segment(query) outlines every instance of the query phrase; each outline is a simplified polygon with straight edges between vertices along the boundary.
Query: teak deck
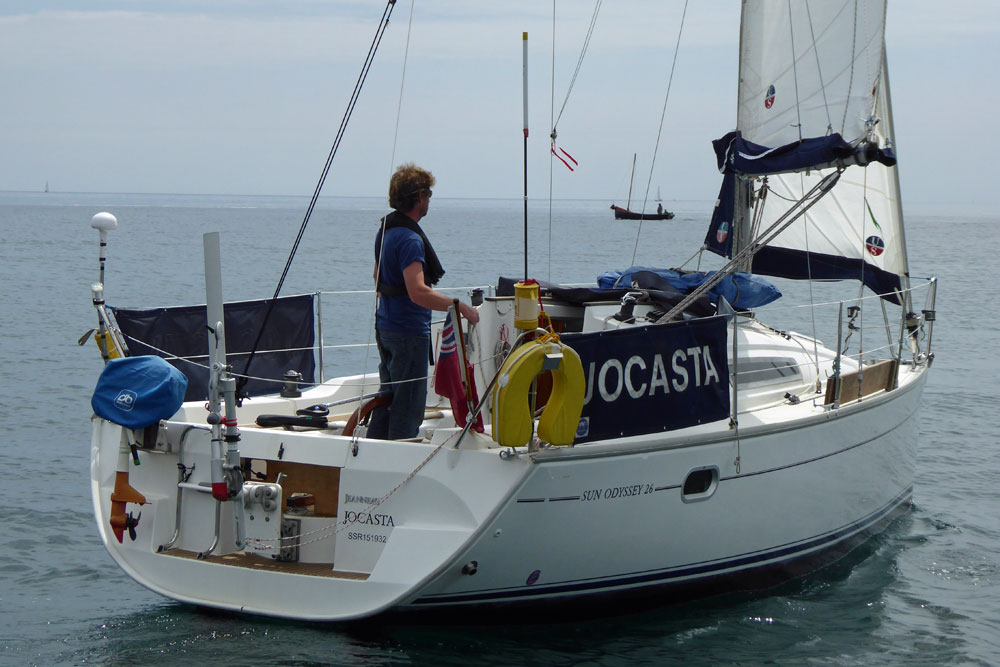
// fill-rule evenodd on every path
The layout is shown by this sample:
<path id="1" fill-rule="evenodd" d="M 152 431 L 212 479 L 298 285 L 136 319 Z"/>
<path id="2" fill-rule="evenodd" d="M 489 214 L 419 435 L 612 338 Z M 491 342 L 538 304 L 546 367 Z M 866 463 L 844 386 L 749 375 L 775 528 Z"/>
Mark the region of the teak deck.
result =
<path id="1" fill-rule="evenodd" d="M 219 556 L 207 556 L 202 559 L 204 562 L 263 571 L 270 571 L 288 574 L 356 580 L 361 581 L 367 580 L 370 575 L 362 573 L 344 572 L 334 570 L 332 563 L 304 563 L 280 561 L 254 554 L 240 553 L 233 553 Z M 163 555 L 189 559 L 198 559 L 197 552 L 178 549 L 163 552 Z"/>

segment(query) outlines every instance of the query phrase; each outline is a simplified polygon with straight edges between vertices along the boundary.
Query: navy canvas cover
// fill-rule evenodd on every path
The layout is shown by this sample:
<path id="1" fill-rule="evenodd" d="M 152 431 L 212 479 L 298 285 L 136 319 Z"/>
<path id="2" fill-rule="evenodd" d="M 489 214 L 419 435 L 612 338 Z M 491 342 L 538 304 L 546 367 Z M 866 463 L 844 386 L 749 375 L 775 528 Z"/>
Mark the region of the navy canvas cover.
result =
<path id="1" fill-rule="evenodd" d="M 107 363 L 99 378 L 91 400 L 93 410 L 98 416 L 130 429 L 141 429 L 168 418 L 178 411 L 183 401 L 188 382 L 183 374 L 160 357 L 154 356 L 135 356 L 115 359 Z"/>
<path id="2" fill-rule="evenodd" d="M 713 142 L 720 173 L 733 172 L 748 175 L 760 175 L 802 171 L 821 167 L 839 160 L 852 160 L 856 152 L 855 148 L 836 133 L 821 137 L 805 138 L 796 142 L 777 147 L 764 146 L 745 140 L 740 131 L 734 131 Z M 896 159 L 892 150 L 868 147 L 865 157 L 865 161 L 877 161 L 887 166 L 896 165 Z"/>
<path id="3" fill-rule="evenodd" d="M 737 180 L 736 174 L 727 171 L 724 176 L 718 199 L 714 208 L 709 228 L 704 243 L 707 249 L 716 254 L 725 257 L 732 258 L 733 254 L 735 207 Z M 744 183 L 744 187 L 749 187 L 748 183 Z"/>
<path id="4" fill-rule="evenodd" d="M 726 320 L 722 315 L 686 321 L 583 334 L 563 334 L 560 339 L 580 354 L 586 380 L 585 402 L 575 442 L 579 443 L 668 431 L 723 419 L 729 415 L 730 403 Z"/>
<path id="5" fill-rule="evenodd" d="M 723 297 L 736 308 L 745 309 L 760 307 L 781 298 L 781 292 L 771 283 L 765 279 L 750 273 L 738 272 L 727 276 L 709 290 L 713 302 L 717 302 L 719 297 Z M 678 290 L 682 294 L 689 293 L 713 276 L 716 271 L 704 272 L 688 272 L 684 273 L 670 269 L 657 269 L 634 266 L 622 271 L 610 271 L 599 276 L 598 283 L 601 287 L 620 286 L 629 286 L 635 283 L 640 287 L 648 287 L 649 279 L 645 274 L 653 274 Z"/>
<path id="6" fill-rule="evenodd" d="M 897 274 L 882 270 L 860 259 L 817 253 L 810 253 L 778 247 L 764 246 L 753 256 L 752 269 L 768 275 L 793 279 L 800 279 L 810 277 L 815 280 L 834 280 L 859 279 L 876 294 L 881 294 L 885 300 L 897 304 L 901 303 L 895 293 L 902 289 L 901 279 Z"/>
<path id="7" fill-rule="evenodd" d="M 127 343 L 133 355 L 150 354 L 164 356 L 156 349 L 165 351 L 167 360 L 189 379 L 185 400 L 206 400 L 208 393 L 208 343 L 206 306 L 198 305 L 144 310 L 112 308 L 120 329 L 128 338 Z M 297 370 L 302 374 L 304 383 L 316 382 L 314 294 L 307 294 L 277 298 L 247 374 L 272 380 L 250 379 L 243 389 L 247 396 L 256 396 L 279 392 L 283 386 L 280 380 L 287 370 Z M 234 372 L 242 374 L 270 300 L 225 303 L 224 310 L 227 356 Z M 170 356 L 188 358 L 199 366 Z"/>

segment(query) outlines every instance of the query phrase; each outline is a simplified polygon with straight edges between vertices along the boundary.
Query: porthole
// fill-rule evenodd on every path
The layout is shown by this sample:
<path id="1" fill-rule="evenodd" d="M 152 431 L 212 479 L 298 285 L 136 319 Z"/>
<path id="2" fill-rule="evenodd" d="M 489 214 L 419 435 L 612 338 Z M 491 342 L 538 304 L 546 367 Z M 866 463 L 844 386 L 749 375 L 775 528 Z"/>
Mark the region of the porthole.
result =
<path id="1" fill-rule="evenodd" d="M 695 469 L 689 472 L 684 482 L 682 489 L 682 499 L 686 502 L 690 502 L 707 499 L 713 495 L 718 485 L 719 475 L 718 468 L 713 466 Z"/>

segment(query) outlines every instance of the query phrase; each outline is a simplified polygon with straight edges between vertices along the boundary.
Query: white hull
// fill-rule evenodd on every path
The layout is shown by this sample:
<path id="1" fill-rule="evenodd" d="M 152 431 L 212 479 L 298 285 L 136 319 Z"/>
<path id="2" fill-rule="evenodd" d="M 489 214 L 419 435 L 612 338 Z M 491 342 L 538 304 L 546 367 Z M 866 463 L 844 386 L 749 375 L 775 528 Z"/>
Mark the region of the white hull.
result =
<path id="1" fill-rule="evenodd" d="M 927 366 L 903 366 L 899 387 L 832 410 L 819 399 L 779 403 L 742 414 L 738 444 L 726 420 L 670 432 L 499 457 L 501 449 L 487 438 L 467 436 L 458 449 L 452 448 L 458 429 L 439 427 L 429 444 L 358 439 L 355 457 L 351 438 L 316 431 L 298 432 L 247 427 L 256 414 L 240 414 L 243 460 L 293 462 L 337 473 L 336 516 L 284 515 L 301 520 L 298 563 L 278 563 L 269 557 L 240 554 L 234 545 L 231 506 L 191 487 L 209 481 L 209 432 L 194 419 L 204 408 L 187 403 L 176 420 L 162 423 L 157 449 L 140 450 L 141 466 L 128 465 L 131 485 L 147 498 L 136 530 L 136 539 L 119 543 L 109 529 L 110 497 L 121 462 L 121 428 L 95 416 L 92 458 L 93 496 L 101 535 L 115 561 L 138 582 L 165 596 L 195 605 L 305 620 L 346 620 L 390 611 L 549 601 L 609 594 L 667 595 L 666 601 L 725 590 L 767 587 L 837 558 L 884 525 L 911 498 L 916 417 Z M 706 469 L 707 490 L 683 488 L 689 473 Z M 255 413 L 272 412 L 290 399 L 253 400 Z M 175 534 L 178 494 L 183 497 L 178 538 L 171 549 L 157 553 Z M 222 512 L 218 545 L 208 558 L 195 557 L 214 545 L 216 507 Z M 177 465 L 181 459 L 191 474 L 179 492 Z M 318 387 L 297 401 L 307 406 L 330 387 Z"/>
<path id="2" fill-rule="evenodd" d="M 738 474 L 733 463 L 738 451 L 734 440 L 711 433 L 636 446 L 633 454 L 586 453 L 567 450 L 546 451 L 514 497 L 446 572 L 407 601 L 414 606 L 499 602 L 615 592 L 669 585 L 704 591 L 767 587 L 839 556 L 884 525 L 911 498 L 917 411 L 924 377 L 922 373 L 900 395 L 794 427 L 745 429 L 740 443 L 741 469 Z M 719 470 L 717 487 L 701 495 L 684 496 L 683 484 L 690 471 L 713 467 Z M 457 567 L 472 559 L 479 563 L 475 577 L 457 576 Z M 767 568 L 784 570 L 770 575 L 757 571 Z M 729 575 L 726 581 L 715 587 L 713 579 Z"/>

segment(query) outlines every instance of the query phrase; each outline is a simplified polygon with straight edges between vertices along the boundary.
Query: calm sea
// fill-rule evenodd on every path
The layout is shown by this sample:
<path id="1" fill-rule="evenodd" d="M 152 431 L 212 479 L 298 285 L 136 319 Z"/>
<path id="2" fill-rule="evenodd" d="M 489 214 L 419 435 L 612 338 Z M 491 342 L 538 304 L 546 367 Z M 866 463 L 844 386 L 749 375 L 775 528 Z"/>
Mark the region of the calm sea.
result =
<path id="1" fill-rule="evenodd" d="M 374 620 L 344 626 L 303 624 L 208 612 L 168 600 L 137 585 L 113 564 L 96 534 L 89 489 L 89 397 L 102 364 L 93 341 L 80 348 L 76 340 L 95 323 L 89 287 L 98 277 L 98 234 L 88 226 L 93 213 L 107 209 L 119 218 L 110 238 L 105 297 L 117 306 L 163 306 L 203 303 L 202 233 L 222 232 L 224 295 L 228 301 L 272 295 L 306 209 L 306 198 L 34 193 L 0 193 L 0 272 L 4 315 L 0 322 L 0 401 L 4 414 L 0 523 L 0 663 L 7 665 L 105 664 L 222 665 L 429 664 L 580 665 L 684 664 L 983 665 L 1000 664 L 1000 440 L 997 436 L 995 326 L 991 318 L 1000 271 L 995 260 L 1000 224 L 997 214 L 967 206 L 910 207 L 906 210 L 912 273 L 940 278 L 933 346 L 937 357 L 924 398 L 914 508 L 864 549 L 834 567 L 761 596 L 732 596 L 637 613 L 609 607 L 606 619 L 522 623 L 516 616 L 486 626 Z M 598 273 L 635 264 L 676 267 L 689 258 L 704 239 L 708 203 L 665 201 L 678 215 L 673 222 L 647 223 L 613 222 L 606 201 L 556 201 L 531 204 L 528 272 L 536 278 L 565 282 L 593 281 Z M 524 272 L 522 202 L 503 200 L 435 200 L 425 225 L 448 271 L 442 284 L 464 286 L 495 282 L 498 275 L 519 276 Z M 385 212 L 379 199 L 332 198 L 321 201 L 290 269 L 282 294 L 369 288 L 371 240 L 375 219 Z M 326 343 L 366 342 L 371 324 L 371 296 L 323 299 Z M 375 368 L 376 360 L 361 347 L 329 353 L 327 374 Z"/>

